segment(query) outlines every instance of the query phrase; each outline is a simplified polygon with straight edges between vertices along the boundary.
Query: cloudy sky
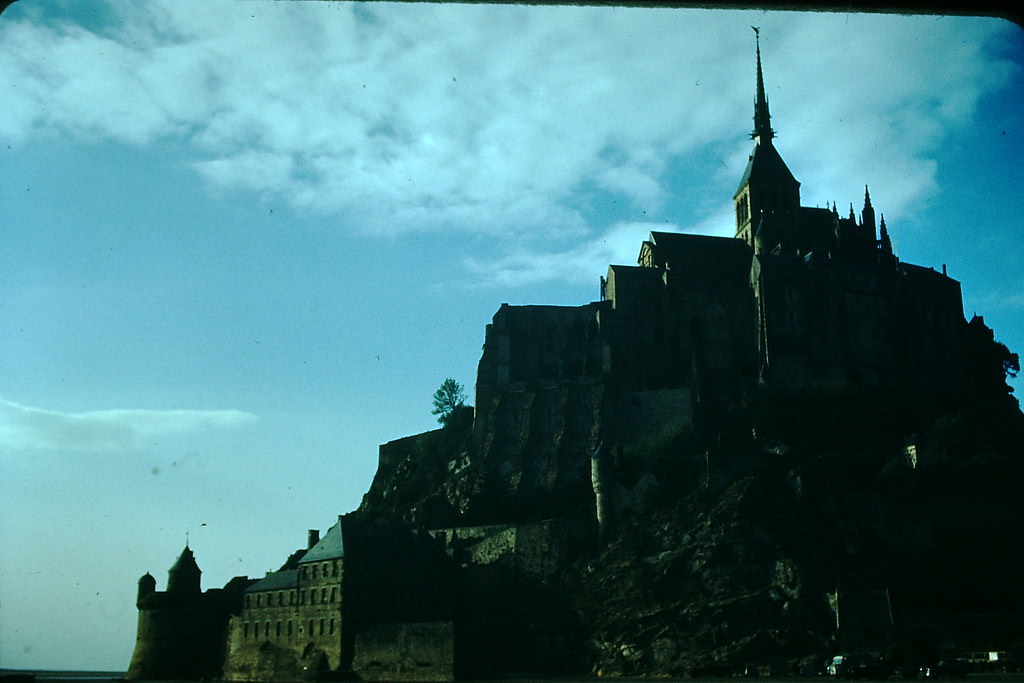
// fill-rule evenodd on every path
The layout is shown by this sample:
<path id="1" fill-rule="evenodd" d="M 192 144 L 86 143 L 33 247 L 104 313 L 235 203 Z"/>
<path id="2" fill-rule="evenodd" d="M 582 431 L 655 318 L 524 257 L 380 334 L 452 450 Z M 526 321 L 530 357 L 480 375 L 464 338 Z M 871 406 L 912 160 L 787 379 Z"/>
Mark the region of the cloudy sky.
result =
<path id="1" fill-rule="evenodd" d="M 337 514 L 355 509 L 374 475 L 378 443 L 433 428 L 430 395 L 448 375 L 472 388 L 485 325 L 502 302 L 581 305 L 594 299 L 607 263 L 634 263 L 640 242 L 652 228 L 731 236 L 731 199 L 748 155 L 754 90 L 754 25 L 758 25 L 777 146 L 801 184 L 804 206 L 860 207 L 866 183 L 903 260 L 948 271 L 963 284 L 965 315 L 983 314 L 1002 342 L 1024 352 L 1024 254 L 1022 30 L 998 19 L 648 9 L 415 4 L 20 1 L 0 15 L 0 658 L 5 667 L 125 669 L 134 643 L 136 579 L 150 570 L 161 588 L 188 535 L 209 589 L 237 575 L 262 576 L 304 543 L 307 528 L 327 528 Z"/>

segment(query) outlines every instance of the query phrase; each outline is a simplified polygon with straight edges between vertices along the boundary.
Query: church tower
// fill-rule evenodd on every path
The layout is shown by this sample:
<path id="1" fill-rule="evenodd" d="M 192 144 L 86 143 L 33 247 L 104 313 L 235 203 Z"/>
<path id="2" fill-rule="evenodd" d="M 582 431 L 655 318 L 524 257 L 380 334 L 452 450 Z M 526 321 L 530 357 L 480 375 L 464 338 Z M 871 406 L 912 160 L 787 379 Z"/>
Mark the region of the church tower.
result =
<path id="1" fill-rule="evenodd" d="M 774 131 L 771 127 L 769 107 L 765 93 L 759 45 L 759 30 L 754 26 L 757 41 L 756 58 L 756 95 L 754 111 L 754 127 L 751 136 L 755 144 L 738 189 L 734 195 L 736 222 L 736 236 L 753 247 L 757 236 L 762 250 L 769 250 L 780 245 L 785 249 L 794 218 L 800 206 L 799 183 L 794 177 L 773 145 Z"/>

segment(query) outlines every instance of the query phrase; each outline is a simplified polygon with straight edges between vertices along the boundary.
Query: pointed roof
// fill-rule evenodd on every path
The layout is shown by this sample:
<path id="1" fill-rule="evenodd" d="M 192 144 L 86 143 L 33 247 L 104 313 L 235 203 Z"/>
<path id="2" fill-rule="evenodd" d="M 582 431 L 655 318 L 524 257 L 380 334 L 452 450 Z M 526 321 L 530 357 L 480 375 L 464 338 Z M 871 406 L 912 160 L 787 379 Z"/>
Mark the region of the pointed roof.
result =
<path id="1" fill-rule="evenodd" d="M 167 591 L 173 593 L 198 593 L 200 589 L 200 580 L 201 572 L 195 560 L 194 554 L 187 544 L 168 573 Z"/>
<path id="2" fill-rule="evenodd" d="M 201 573 L 194 556 L 193 552 L 187 544 L 169 571 L 172 572 L 182 572 Z"/>
<path id="3" fill-rule="evenodd" d="M 880 228 L 880 238 L 879 240 L 881 249 L 888 254 L 893 254 L 891 239 L 889 235 L 883 214 L 881 217 Z"/>
<path id="4" fill-rule="evenodd" d="M 750 156 L 736 194 L 746 185 L 751 182 L 763 185 L 794 185 L 799 186 L 799 182 L 795 178 L 782 158 L 769 139 L 763 142 L 758 142 Z"/>
<path id="5" fill-rule="evenodd" d="M 756 37 L 756 73 L 757 77 L 754 116 L 754 129 L 750 136 L 757 140 L 767 142 L 774 138 L 774 132 L 771 127 L 769 107 L 765 93 L 759 44 L 759 27 L 752 27 Z"/>
<path id="6" fill-rule="evenodd" d="M 344 548 L 342 522 L 340 516 L 338 520 L 315 545 L 299 560 L 300 564 L 316 561 L 344 558 Z"/>
<path id="7" fill-rule="evenodd" d="M 750 136 L 755 140 L 755 147 L 749 158 L 748 163 L 734 197 L 750 182 L 763 185 L 799 185 L 772 143 L 774 132 L 771 127 L 768 103 L 765 93 L 759 45 L 759 28 L 753 26 L 757 39 L 756 61 L 757 69 L 756 97 L 754 111 L 754 129 Z"/>

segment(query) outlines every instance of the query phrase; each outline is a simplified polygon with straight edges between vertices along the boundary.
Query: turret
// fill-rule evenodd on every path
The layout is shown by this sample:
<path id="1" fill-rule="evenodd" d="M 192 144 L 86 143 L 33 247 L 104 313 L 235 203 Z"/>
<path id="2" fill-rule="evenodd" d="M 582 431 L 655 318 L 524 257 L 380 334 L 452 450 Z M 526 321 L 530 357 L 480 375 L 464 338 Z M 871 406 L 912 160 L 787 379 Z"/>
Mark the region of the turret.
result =
<path id="1" fill-rule="evenodd" d="M 167 592 L 175 594 L 201 594 L 200 583 L 201 572 L 195 560 L 193 553 L 187 544 L 183 551 L 169 571 Z"/>
<path id="2" fill-rule="evenodd" d="M 155 593 L 156 589 L 156 579 L 148 572 L 138 580 L 137 605 L 142 602 L 144 598 L 151 594 Z"/>

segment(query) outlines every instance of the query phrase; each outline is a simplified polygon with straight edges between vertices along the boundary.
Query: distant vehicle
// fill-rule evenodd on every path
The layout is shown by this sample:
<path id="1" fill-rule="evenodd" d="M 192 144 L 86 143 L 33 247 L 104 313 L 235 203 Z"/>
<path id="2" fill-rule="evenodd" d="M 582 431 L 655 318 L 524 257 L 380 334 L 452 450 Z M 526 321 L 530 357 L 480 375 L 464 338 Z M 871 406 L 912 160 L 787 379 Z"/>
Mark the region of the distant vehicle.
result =
<path id="1" fill-rule="evenodd" d="M 890 668 L 880 653 L 869 652 L 871 653 L 854 653 L 835 656 L 827 668 L 828 674 L 847 679 L 862 678 L 881 679 L 889 677 Z"/>

